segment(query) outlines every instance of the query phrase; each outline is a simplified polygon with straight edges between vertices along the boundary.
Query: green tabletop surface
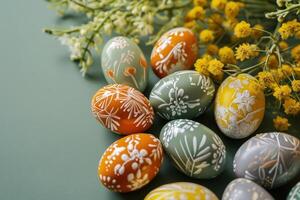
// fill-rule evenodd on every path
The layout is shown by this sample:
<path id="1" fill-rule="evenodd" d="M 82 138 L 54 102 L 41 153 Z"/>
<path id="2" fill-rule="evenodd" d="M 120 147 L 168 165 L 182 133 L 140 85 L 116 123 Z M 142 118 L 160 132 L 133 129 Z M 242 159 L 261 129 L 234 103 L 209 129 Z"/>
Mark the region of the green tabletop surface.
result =
<path id="1" fill-rule="evenodd" d="M 120 137 L 103 128 L 93 117 L 90 110 L 90 101 L 92 96 L 98 89 L 106 84 L 100 68 L 100 57 L 95 63 L 92 69 L 85 78 L 82 77 L 76 64 L 70 62 L 67 48 L 60 45 L 58 41 L 42 32 L 43 27 L 60 26 L 78 23 L 81 19 L 69 17 L 62 19 L 49 9 L 46 1 L 40 0 L 10 0 L 1 2 L 0 7 L 0 98 L 0 200 L 76 200 L 143 199 L 149 191 L 163 184 L 179 181 L 185 181 L 194 182 L 205 186 L 212 190 L 220 199 L 226 186 L 235 177 L 232 168 L 232 163 L 235 152 L 245 140 L 233 140 L 226 137 L 218 130 L 211 109 L 195 120 L 206 125 L 217 133 L 225 143 L 228 153 L 226 168 L 222 174 L 214 179 L 206 180 L 191 179 L 176 170 L 166 157 L 159 173 L 154 180 L 138 191 L 125 194 L 114 193 L 104 188 L 98 181 L 97 172 L 98 162 L 102 154 L 109 145 Z M 288 192 L 298 180 L 293 180 L 288 185 L 269 191 L 277 199 L 285 199 Z M 270 131 L 274 130 L 271 117 L 267 114 L 257 133 Z M 161 119 L 156 118 L 154 125 L 148 132 L 158 136 L 161 128 L 166 122 Z M 289 133 L 300 137 L 300 118 L 294 118 Z M 148 96 L 151 89 L 158 80 L 150 69 L 150 81 L 145 93 Z M 151 52 L 151 47 L 141 46 L 148 60 Z"/>

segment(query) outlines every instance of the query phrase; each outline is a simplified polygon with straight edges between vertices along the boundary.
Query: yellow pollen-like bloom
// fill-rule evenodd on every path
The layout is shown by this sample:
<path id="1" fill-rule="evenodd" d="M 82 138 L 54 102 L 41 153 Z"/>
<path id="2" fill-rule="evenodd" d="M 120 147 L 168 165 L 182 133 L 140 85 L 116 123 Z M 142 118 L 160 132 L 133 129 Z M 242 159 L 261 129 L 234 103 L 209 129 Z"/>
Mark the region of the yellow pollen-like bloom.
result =
<path id="1" fill-rule="evenodd" d="M 288 48 L 288 43 L 284 41 L 280 41 L 278 45 L 281 50 L 284 50 Z"/>
<path id="2" fill-rule="evenodd" d="M 225 6 L 225 16 L 228 18 L 236 18 L 238 15 L 240 11 L 241 5 L 239 2 L 229 1 Z"/>
<path id="3" fill-rule="evenodd" d="M 221 62 L 227 64 L 234 64 L 236 63 L 235 54 L 234 56 L 234 52 L 231 47 L 230 49 L 228 46 L 225 46 L 220 49 L 219 50 L 218 54 Z"/>
<path id="4" fill-rule="evenodd" d="M 263 34 L 264 33 L 260 30 L 264 30 L 264 27 L 262 25 L 258 24 L 257 24 L 253 26 L 251 36 L 256 39 L 259 39 Z"/>
<path id="5" fill-rule="evenodd" d="M 289 115 L 296 115 L 300 113 L 300 103 L 294 99 L 289 97 L 285 99 L 283 104 L 284 110 L 285 113 Z"/>
<path id="6" fill-rule="evenodd" d="M 262 71 L 264 72 L 259 72 L 257 76 L 258 76 L 258 78 L 259 82 L 263 89 L 264 88 L 273 88 L 276 84 L 276 83 L 273 76 L 270 72 L 266 71 Z"/>
<path id="7" fill-rule="evenodd" d="M 283 64 L 281 68 L 282 72 L 287 76 L 291 76 L 293 73 L 293 69 L 290 65 L 286 64 Z"/>
<path id="8" fill-rule="evenodd" d="M 203 57 L 199 59 L 198 58 L 195 64 L 194 63 L 195 70 L 207 76 L 209 76 L 208 65 L 208 64 L 211 59 L 211 57 L 210 56 L 207 56 Z"/>
<path id="9" fill-rule="evenodd" d="M 200 40 L 205 43 L 208 43 L 213 41 L 214 39 L 214 35 L 213 31 L 206 29 L 200 32 Z"/>
<path id="10" fill-rule="evenodd" d="M 204 11 L 203 7 L 199 6 L 196 6 L 188 12 L 186 17 L 187 19 L 187 21 L 198 19 L 203 20 L 205 16 L 205 9 Z"/>
<path id="11" fill-rule="evenodd" d="M 292 83 L 292 88 L 294 92 L 300 92 L 300 80 L 293 80 Z"/>
<path id="12" fill-rule="evenodd" d="M 206 6 L 207 2 L 207 0 L 193 0 L 193 4 L 197 6 Z"/>
<path id="13" fill-rule="evenodd" d="M 281 101 L 290 96 L 291 92 L 292 92 L 290 87 L 287 85 L 281 85 L 276 87 L 275 86 L 273 96 L 280 101 Z"/>
<path id="14" fill-rule="evenodd" d="M 227 2 L 227 0 L 212 0 L 211 3 L 211 8 L 217 10 L 223 10 L 224 9 Z"/>
<path id="15" fill-rule="evenodd" d="M 298 45 L 291 50 L 291 55 L 293 59 L 297 62 L 299 62 L 300 60 L 300 44 Z"/>
<path id="16" fill-rule="evenodd" d="M 216 59 L 212 59 L 214 60 L 209 61 L 208 66 L 208 70 L 212 77 L 214 79 L 218 81 L 221 81 L 223 78 L 224 73 L 222 69 L 223 69 L 224 65 L 223 63 Z"/>
<path id="17" fill-rule="evenodd" d="M 207 45 L 206 53 L 209 55 L 214 55 L 218 54 L 219 49 L 217 45 L 213 44 L 208 44 L 210 45 Z"/>
<path id="18" fill-rule="evenodd" d="M 260 60 L 262 62 L 269 62 L 265 64 L 267 64 L 267 65 L 270 69 L 274 69 L 278 68 L 279 62 L 277 56 L 273 54 L 271 54 L 268 59 L 267 61 L 267 56 L 263 56 Z"/>
<path id="19" fill-rule="evenodd" d="M 251 35 L 252 31 L 250 24 L 244 21 L 242 21 L 237 24 L 236 25 L 234 29 L 234 35 L 239 38 L 245 38 Z"/>
<path id="20" fill-rule="evenodd" d="M 198 23 L 194 20 L 190 21 L 189 21 L 185 23 L 184 22 L 184 27 L 191 29 L 195 28 L 197 24 Z"/>
<path id="21" fill-rule="evenodd" d="M 288 119 L 286 118 L 282 118 L 284 117 L 277 116 L 273 121 L 274 126 L 277 131 L 287 131 L 290 125 L 288 122 Z"/>
<path id="22" fill-rule="evenodd" d="M 300 23 L 295 19 L 296 20 L 289 21 L 285 23 L 284 22 L 278 30 L 278 32 L 279 32 L 281 36 L 284 40 L 296 34 L 300 31 Z"/>
<path id="23" fill-rule="evenodd" d="M 237 60 L 243 61 L 250 58 L 254 57 L 258 55 L 258 51 L 257 53 L 258 48 L 257 46 L 253 44 L 251 45 L 248 43 L 245 43 L 241 44 L 238 48 L 237 46 L 235 55 Z"/>

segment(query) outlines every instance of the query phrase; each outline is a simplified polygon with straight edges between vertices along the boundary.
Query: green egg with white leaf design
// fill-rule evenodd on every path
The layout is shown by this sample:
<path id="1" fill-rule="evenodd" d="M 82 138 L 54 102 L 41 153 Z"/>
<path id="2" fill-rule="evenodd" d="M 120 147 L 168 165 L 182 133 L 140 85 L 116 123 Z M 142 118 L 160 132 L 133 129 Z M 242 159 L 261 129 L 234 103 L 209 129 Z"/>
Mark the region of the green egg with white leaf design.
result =
<path id="1" fill-rule="evenodd" d="M 219 136 L 207 127 L 197 122 L 191 120 L 185 119 L 178 119 L 169 122 L 163 127 L 160 133 L 160 139 L 162 143 L 164 149 L 171 159 L 176 168 L 188 176 L 195 178 L 204 179 L 208 179 L 213 178 L 220 174 L 224 170 L 226 159 L 226 151 L 225 146 Z"/>
<path id="2" fill-rule="evenodd" d="M 150 101 L 156 113 L 160 116 L 168 120 L 179 119 L 192 119 L 197 117 L 203 113 L 210 104 L 213 99 L 215 91 L 215 87 L 213 82 L 210 78 L 195 71 L 191 70 L 183 70 L 171 74 L 158 81 L 151 91 L 150 96 Z"/>
<path id="3" fill-rule="evenodd" d="M 119 36 L 111 39 L 106 43 L 103 49 L 101 57 L 101 64 L 104 76 L 109 84 L 115 84 L 113 83 L 124 84 L 133 87 L 140 91 L 144 91 L 147 85 L 148 79 L 148 75 L 147 62 L 141 49 L 133 41 L 125 37 Z"/>

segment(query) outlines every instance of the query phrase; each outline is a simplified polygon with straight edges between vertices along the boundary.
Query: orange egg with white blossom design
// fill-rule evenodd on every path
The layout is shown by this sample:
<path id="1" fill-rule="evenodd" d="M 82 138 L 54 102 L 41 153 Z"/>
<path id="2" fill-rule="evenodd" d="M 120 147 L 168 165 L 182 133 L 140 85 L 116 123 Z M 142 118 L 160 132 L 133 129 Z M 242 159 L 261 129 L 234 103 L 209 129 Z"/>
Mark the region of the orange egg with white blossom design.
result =
<path id="1" fill-rule="evenodd" d="M 100 180 L 105 187 L 111 190 L 118 192 L 128 192 L 136 190 L 142 187 L 151 181 L 155 177 L 159 170 L 163 160 L 163 152 L 161 144 L 159 139 L 150 134 L 140 133 L 138 134 L 133 134 L 122 138 L 118 140 L 109 146 L 106 150 L 102 156 L 99 163 L 98 170 L 98 175 Z"/>
<path id="2" fill-rule="evenodd" d="M 92 111 L 96 119 L 104 126 L 114 132 L 123 135 L 127 135 L 133 133 L 137 133 L 146 131 L 151 126 L 153 122 L 154 114 L 153 109 L 148 99 L 140 92 L 132 87 L 120 84 L 111 84 L 113 85 L 108 85 L 98 90 L 92 99 L 91 106 Z M 128 73 L 130 73 L 132 69 L 128 68 Z"/>
<path id="3" fill-rule="evenodd" d="M 162 78 L 173 72 L 181 70 L 187 70 L 192 68 L 194 63 L 196 60 L 198 52 L 197 39 L 194 33 L 189 29 L 180 27 L 172 29 L 164 34 L 162 36 L 157 42 L 154 47 L 152 51 L 151 58 L 151 64 L 154 72 L 158 77 Z"/>

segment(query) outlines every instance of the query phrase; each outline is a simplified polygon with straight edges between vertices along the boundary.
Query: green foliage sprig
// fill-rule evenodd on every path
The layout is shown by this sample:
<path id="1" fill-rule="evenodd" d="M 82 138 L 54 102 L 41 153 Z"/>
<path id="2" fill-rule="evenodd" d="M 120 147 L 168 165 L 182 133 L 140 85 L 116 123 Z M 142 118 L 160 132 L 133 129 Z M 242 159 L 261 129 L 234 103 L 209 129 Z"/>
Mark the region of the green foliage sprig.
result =
<path id="1" fill-rule="evenodd" d="M 49 34 L 55 36 L 60 40 L 62 44 L 68 46 L 71 54 L 70 56 L 71 60 L 78 62 L 82 73 L 84 75 L 92 64 L 93 62 L 93 51 L 99 52 L 101 44 L 105 35 L 111 35 L 112 32 L 132 38 L 138 43 L 140 37 L 146 36 L 150 36 L 148 43 L 152 44 L 159 38 L 161 34 L 173 27 L 182 25 L 184 21 L 183 18 L 183 11 L 188 8 L 192 4 L 192 0 L 106 0 L 47 0 L 50 4 L 51 8 L 55 9 L 60 15 L 65 15 L 69 12 L 75 12 L 85 14 L 87 19 L 87 23 L 78 26 L 62 29 L 53 28 L 43 30 Z M 158 26 L 158 29 L 153 28 Z"/>

